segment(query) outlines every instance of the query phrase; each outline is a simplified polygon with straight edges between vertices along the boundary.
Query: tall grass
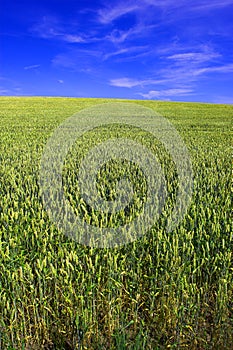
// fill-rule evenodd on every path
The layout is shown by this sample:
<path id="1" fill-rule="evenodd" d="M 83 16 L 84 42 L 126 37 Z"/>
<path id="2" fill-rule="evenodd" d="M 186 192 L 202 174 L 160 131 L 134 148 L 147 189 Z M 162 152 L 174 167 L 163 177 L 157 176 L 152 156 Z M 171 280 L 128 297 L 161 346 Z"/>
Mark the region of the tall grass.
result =
<path id="1" fill-rule="evenodd" d="M 167 216 L 172 208 L 176 187 L 174 169 L 169 157 L 159 145 L 147 135 L 137 133 L 132 129 L 103 128 L 90 132 L 73 147 L 67 158 L 63 174 L 63 179 L 66 196 L 77 213 L 93 224 L 113 227 L 131 220 L 140 210 L 145 192 L 145 182 L 138 166 L 125 163 L 110 163 L 99 173 L 100 189 L 107 198 L 114 197 L 114 188 L 110 184 L 124 172 L 134 183 L 136 191 L 134 203 L 129 210 L 110 217 L 94 211 L 81 201 L 75 175 L 79 158 L 98 141 L 124 133 L 127 137 L 139 140 L 157 154 L 166 176 L 169 190 L 169 197 L 164 212 L 146 236 L 125 246 L 108 249 L 89 248 L 81 245 L 62 234 L 50 220 L 43 206 L 39 193 L 38 177 L 40 160 L 46 141 L 56 127 L 69 116 L 88 106 L 109 101 L 92 99 L 38 98 L 0 98 L 0 180 L 0 349 L 139 349 L 231 349 L 233 342 L 233 265 L 232 261 L 233 243 L 231 213 L 232 204 L 231 189 L 232 166 L 231 161 L 231 125 L 233 114 L 233 106 L 160 102 L 136 102 L 156 110 L 171 121 L 184 139 L 191 155 L 194 173 L 194 191 L 191 205 L 184 219 L 173 232 L 166 232 L 165 225 Z"/>

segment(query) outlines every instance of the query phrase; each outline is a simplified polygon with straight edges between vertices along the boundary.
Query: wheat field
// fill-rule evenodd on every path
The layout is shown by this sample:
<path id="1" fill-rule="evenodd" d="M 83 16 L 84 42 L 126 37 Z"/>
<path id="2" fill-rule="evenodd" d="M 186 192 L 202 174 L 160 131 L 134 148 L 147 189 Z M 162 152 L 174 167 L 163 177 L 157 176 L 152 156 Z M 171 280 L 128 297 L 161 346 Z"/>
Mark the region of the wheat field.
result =
<path id="1" fill-rule="evenodd" d="M 115 101 L 100 99 L 26 97 L 0 97 L 0 325 L 0 349 L 14 350 L 29 349 L 139 349 L 233 349 L 233 242 L 231 213 L 232 207 L 232 162 L 231 157 L 233 106 L 208 104 L 149 101 L 126 101 L 155 110 L 172 123 L 184 141 L 189 152 L 193 169 L 193 191 L 191 201 L 184 218 L 172 232 L 166 232 L 166 222 L 177 193 L 177 179 L 174 164 L 165 150 L 147 133 L 120 125 L 99 127 L 88 132 L 78 140 L 66 158 L 63 170 L 64 194 L 75 212 L 91 225 L 112 228 L 129 223 L 136 217 L 142 208 L 147 186 L 141 168 L 126 161 L 110 161 L 99 173 L 98 182 L 106 200 L 114 199 L 115 191 L 113 184 L 123 173 L 133 183 L 135 191 L 134 201 L 129 208 L 110 215 L 93 210 L 80 196 L 76 175 L 80 158 L 93 146 L 108 139 L 116 138 L 120 135 L 142 143 L 157 155 L 165 175 L 168 191 L 167 201 L 159 218 L 144 236 L 128 244 L 110 248 L 87 247 L 70 238 L 51 221 L 41 199 L 38 177 L 42 153 L 48 139 L 54 130 L 67 118 L 85 108 Z"/>

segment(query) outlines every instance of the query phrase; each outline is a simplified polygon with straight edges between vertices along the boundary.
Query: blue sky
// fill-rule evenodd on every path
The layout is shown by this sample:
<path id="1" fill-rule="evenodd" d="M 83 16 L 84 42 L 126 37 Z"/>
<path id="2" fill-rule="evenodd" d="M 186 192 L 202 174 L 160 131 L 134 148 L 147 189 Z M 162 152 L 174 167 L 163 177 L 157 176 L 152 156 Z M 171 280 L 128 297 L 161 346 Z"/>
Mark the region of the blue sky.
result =
<path id="1" fill-rule="evenodd" d="M 23 0 L 19 1 L 3 0 L 0 15 L 1 28 L 0 73 L 0 95 L 22 95 L 123 98 L 128 99 L 146 99 L 180 101 L 193 101 L 223 103 L 233 103 L 233 0 L 126 0 L 122 1 L 60 0 Z"/>

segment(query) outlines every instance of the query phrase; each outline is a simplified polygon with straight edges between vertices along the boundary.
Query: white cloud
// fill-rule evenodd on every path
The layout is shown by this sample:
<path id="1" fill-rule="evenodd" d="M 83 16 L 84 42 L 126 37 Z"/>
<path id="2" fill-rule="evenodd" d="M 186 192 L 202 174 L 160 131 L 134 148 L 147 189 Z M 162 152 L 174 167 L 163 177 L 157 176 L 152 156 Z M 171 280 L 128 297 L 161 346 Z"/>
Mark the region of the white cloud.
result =
<path id="1" fill-rule="evenodd" d="M 165 67 L 158 72 L 159 76 L 166 80 L 170 84 L 189 84 L 196 81 L 201 77 L 209 73 L 229 73 L 233 71 L 233 64 L 227 64 L 227 65 L 222 62 L 222 56 L 220 53 L 216 52 L 210 47 L 206 45 L 200 46 L 198 50 L 196 51 L 189 50 L 192 48 L 184 47 L 180 47 L 176 45 L 171 49 L 172 53 L 168 54 L 168 50 L 164 49 L 160 50 L 160 53 L 166 54 L 159 59 L 170 62 Z"/>
<path id="2" fill-rule="evenodd" d="M 55 17 L 44 16 L 40 22 L 35 25 L 31 28 L 32 32 L 36 33 L 39 37 L 46 39 L 54 39 L 62 41 L 69 43 L 83 43 L 88 41 L 88 38 L 82 36 L 76 33 L 77 29 L 75 30 L 69 26 L 69 29 L 65 28 Z"/>
<path id="3" fill-rule="evenodd" d="M 0 95 L 4 95 L 13 96 L 21 95 L 22 93 L 22 89 L 19 87 L 3 88 L 5 87 L 0 86 Z"/>
<path id="4" fill-rule="evenodd" d="M 137 90 L 144 98 L 167 98 L 173 96 L 183 96 L 191 94 L 199 81 L 210 73 L 229 73 L 233 71 L 233 64 L 224 65 L 222 56 L 212 48 L 209 43 L 196 45 L 194 43 L 207 43 L 209 26 L 205 18 L 208 10 L 215 9 L 232 4 L 233 0 L 199 0 L 187 2 L 187 0 L 174 1 L 170 0 L 124 0 L 118 0 L 108 4 L 95 13 L 95 17 L 90 18 L 91 27 L 83 26 L 78 30 L 75 24 L 60 22 L 56 19 L 45 17 L 41 23 L 34 29 L 40 37 L 61 40 L 66 50 L 60 52 L 52 61 L 52 65 L 59 66 L 76 71 L 89 72 L 98 71 L 98 76 L 109 81 L 109 85 L 121 88 L 138 88 Z M 137 20 L 127 23 L 126 28 L 118 19 L 127 14 L 134 14 Z M 115 68 L 117 72 L 122 68 L 122 77 L 109 80 L 109 71 Z M 79 45 L 69 46 L 64 43 L 76 44 L 85 43 L 91 44 L 84 47 Z M 186 20 L 188 27 L 180 26 L 180 20 Z M 128 61 L 133 61 L 133 57 L 137 57 L 131 67 Z M 126 67 L 132 78 L 127 77 Z M 167 24 L 171 25 L 171 29 L 167 29 Z M 206 37 L 201 30 L 206 30 Z M 204 18 L 206 25 L 202 23 Z M 188 23 L 187 19 L 193 20 Z M 166 47 L 161 49 L 162 44 Z M 215 48 L 219 45 L 215 43 Z M 57 81 L 62 84 L 61 80 Z"/>
<path id="5" fill-rule="evenodd" d="M 167 59 L 175 61 L 182 64 L 185 63 L 201 63 L 207 61 L 209 61 L 213 59 L 221 56 L 220 54 L 212 52 L 188 52 L 186 53 L 180 53 L 172 55 L 167 57 Z"/>
<path id="6" fill-rule="evenodd" d="M 57 82 L 61 84 L 65 83 L 64 82 L 63 80 L 59 79 Z"/>
<path id="7" fill-rule="evenodd" d="M 140 87 L 147 85 L 160 84 L 164 82 L 164 80 L 150 80 L 152 79 L 141 80 L 133 79 L 125 77 L 124 78 L 112 79 L 110 80 L 110 84 L 111 86 L 120 87 L 130 88 L 138 86 L 142 86 Z"/>
<path id="8" fill-rule="evenodd" d="M 191 1 L 187 2 L 187 0 L 181 0 L 177 1 L 171 0 L 142 0 L 145 4 L 163 9 L 172 10 L 177 9 L 182 12 L 188 12 L 207 11 L 217 9 L 223 7 L 227 7 L 233 4 L 233 0 L 211 0 L 213 1 L 205 0 L 201 0 Z"/>
<path id="9" fill-rule="evenodd" d="M 164 67 L 159 69 L 155 70 L 150 79 L 141 79 L 124 77 L 110 80 L 110 85 L 118 87 L 131 88 L 137 87 L 139 91 L 138 94 L 148 99 L 159 98 L 164 99 L 168 99 L 179 96 L 186 96 L 193 95 L 196 88 L 196 85 L 199 80 L 209 74 L 224 74 L 233 72 L 233 64 L 222 64 L 222 55 L 214 51 L 210 46 L 202 45 L 194 51 L 191 47 L 188 48 L 175 46 L 171 51 L 173 52 L 163 51 L 164 55 L 160 59 Z M 140 92 L 144 86 L 149 86 L 152 88 L 147 92 Z"/>
<path id="10" fill-rule="evenodd" d="M 40 65 L 36 64 L 38 65 L 32 65 L 26 66 L 25 65 L 24 70 L 27 70 L 36 69 L 40 67 Z"/>
<path id="11" fill-rule="evenodd" d="M 101 61 L 103 53 L 101 51 L 88 49 L 82 49 L 72 48 L 67 51 L 63 53 L 61 53 L 55 56 L 52 60 L 52 65 L 56 67 L 63 67 L 69 69 L 73 71 L 84 71 L 86 72 L 91 70 L 97 68 L 99 62 Z"/>
<path id="12" fill-rule="evenodd" d="M 185 89 L 179 88 L 181 89 L 176 89 L 158 90 L 152 90 L 147 93 L 140 93 L 140 95 L 147 99 L 160 98 L 164 98 L 179 96 L 187 96 L 193 93 L 193 90 L 191 89 Z"/>
<path id="13" fill-rule="evenodd" d="M 207 66 L 199 65 L 195 65 L 189 64 L 187 63 L 182 66 L 174 67 L 170 67 L 161 71 L 161 73 L 166 80 L 167 78 L 167 82 L 186 83 L 190 83 L 198 80 L 199 77 L 204 76 L 207 74 L 216 73 L 222 74 L 231 73 L 233 72 L 233 64 L 211 65 Z"/>
<path id="14" fill-rule="evenodd" d="M 118 18 L 124 15 L 137 10 L 140 8 L 138 4 L 135 2 L 131 2 L 131 1 L 127 3 L 125 2 L 118 3 L 117 6 L 113 7 L 112 5 L 104 8 L 104 9 L 99 10 L 98 15 L 99 13 L 99 19 L 100 23 L 105 24 L 111 23 L 112 22 Z"/>
<path id="15" fill-rule="evenodd" d="M 10 92 L 10 90 L 2 88 L 4 89 L 1 89 L 0 87 L 0 94 L 5 95 L 5 94 L 9 94 Z"/>
<path id="16" fill-rule="evenodd" d="M 103 24 L 108 24 L 128 13 L 135 12 L 140 15 L 145 13 L 145 11 L 149 10 L 156 11 L 159 9 L 163 11 L 170 17 L 170 15 L 176 20 L 178 10 L 180 15 L 184 16 L 185 13 L 191 13 L 200 15 L 201 12 L 207 12 L 211 10 L 215 10 L 223 7 L 227 7 L 233 4 L 233 0 L 199 0 L 187 2 L 187 0 L 181 0 L 177 1 L 171 0 L 128 0 L 124 1 L 118 1 L 116 5 L 111 4 L 103 8 L 98 12 L 99 18 L 99 22 Z M 176 11 L 176 15 L 174 15 L 174 11 Z M 147 15 L 150 15 L 149 11 Z"/>
<path id="17" fill-rule="evenodd" d="M 196 75 L 200 75 L 206 73 L 232 73 L 233 71 L 233 64 L 228 64 L 226 65 L 218 66 L 214 66 L 201 68 L 195 72 Z"/>
<path id="18" fill-rule="evenodd" d="M 216 0 L 208 1 L 210 0 L 206 0 L 204 1 L 197 1 L 194 5 L 194 9 L 199 10 L 205 10 L 207 11 L 213 9 L 217 9 L 223 7 L 227 7 L 231 5 L 233 5 L 233 0 Z"/>
<path id="19" fill-rule="evenodd" d="M 138 80 L 136 80 L 128 78 L 120 78 L 118 79 L 112 79 L 110 80 L 110 84 L 111 86 L 122 87 L 131 88 L 137 86 L 142 85 L 142 81 Z"/>
<path id="20" fill-rule="evenodd" d="M 106 60 L 110 58 L 115 56 L 124 55 L 125 59 L 128 55 L 128 54 L 135 53 L 143 54 L 143 55 L 148 51 L 148 47 L 144 46 L 128 46 L 130 47 L 120 49 L 115 51 L 111 52 L 108 53 L 103 56 L 103 59 Z"/>
<path id="21" fill-rule="evenodd" d="M 154 29 L 159 28 L 160 25 L 157 23 L 150 24 L 148 23 L 144 23 L 144 19 L 141 19 L 130 28 L 125 30 L 119 29 L 114 28 L 104 39 L 105 40 L 109 41 L 116 45 L 118 45 L 127 41 L 134 39 L 144 38 L 148 37 L 148 35 L 152 33 Z"/>
<path id="22" fill-rule="evenodd" d="M 132 28 L 128 30 L 123 30 L 115 29 L 109 34 L 104 38 L 109 41 L 115 44 L 118 44 L 123 42 L 132 34 L 133 30 Z"/>
<path id="23" fill-rule="evenodd" d="M 82 37 L 78 35 L 67 34 L 63 34 L 62 36 L 61 34 L 61 39 L 67 42 L 72 43 L 81 43 L 85 42 L 85 39 Z"/>

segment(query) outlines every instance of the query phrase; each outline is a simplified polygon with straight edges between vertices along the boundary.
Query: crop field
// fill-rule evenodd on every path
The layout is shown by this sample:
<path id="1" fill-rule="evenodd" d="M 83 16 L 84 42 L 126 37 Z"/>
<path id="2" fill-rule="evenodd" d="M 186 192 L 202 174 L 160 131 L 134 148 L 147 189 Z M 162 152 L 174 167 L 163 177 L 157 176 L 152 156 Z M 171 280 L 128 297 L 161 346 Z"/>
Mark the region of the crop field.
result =
<path id="1" fill-rule="evenodd" d="M 92 148 L 104 141 L 126 138 L 142 144 L 156 155 L 164 174 L 167 190 L 167 197 L 161 213 L 145 234 L 124 244 L 127 240 L 128 230 L 121 244 L 109 247 L 85 244 L 70 236 L 53 221 L 44 204 L 40 186 L 41 162 L 47 142 L 55 130 L 68 118 L 86 108 L 116 102 L 121 100 L 26 97 L 0 97 L 0 349 L 7 350 L 68 349 L 72 350 L 119 349 L 143 350 L 184 349 L 232 349 L 233 339 L 233 247 L 232 204 L 232 134 L 233 106 L 208 104 L 149 101 L 120 101 L 126 103 L 149 108 L 167 119 L 179 134 L 187 148 L 192 165 L 193 179 L 193 188 L 185 215 L 173 230 L 166 230 L 168 218 L 174 207 L 179 187 L 176 164 L 161 143 L 148 132 L 134 126 L 130 127 L 119 123 L 94 127 L 78 138 L 68 152 L 63 164 L 62 181 L 65 197 L 76 215 L 94 228 L 112 229 L 129 224 L 142 213 L 149 184 L 140 166 L 125 159 L 109 160 L 97 174 L 97 189 L 106 201 L 114 201 L 117 195 L 116 184 L 123 177 L 129 180 L 134 189 L 133 198 L 127 208 L 108 213 L 94 209 L 82 198 L 77 177 L 80 162 Z M 54 175 L 49 173 L 51 184 Z"/>

